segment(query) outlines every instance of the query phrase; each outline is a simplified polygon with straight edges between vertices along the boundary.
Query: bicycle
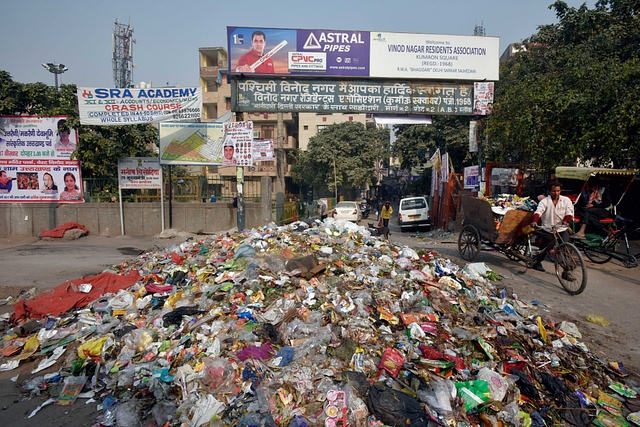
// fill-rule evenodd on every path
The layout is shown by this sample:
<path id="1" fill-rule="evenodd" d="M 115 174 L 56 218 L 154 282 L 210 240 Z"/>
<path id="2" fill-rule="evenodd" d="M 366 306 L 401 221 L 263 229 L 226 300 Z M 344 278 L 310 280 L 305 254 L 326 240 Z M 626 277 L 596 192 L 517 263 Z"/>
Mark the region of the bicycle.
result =
<path id="1" fill-rule="evenodd" d="M 551 227 L 550 231 L 533 227 L 524 230 L 525 234 L 512 246 L 512 250 L 516 251 L 520 256 L 515 257 L 521 260 L 525 263 L 526 268 L 533 268 L 534 265 L 544 259 L 548 252 L 553 251 L 553 259 L 556 276 L 563 287 L 570 295 L 577 295 L 581 293 L 585 290 L 588 279 L 587 268 L 583 257 L 578 248 L 572 243 L 563 241 L 558 231 L 555 227 Z M 544 247 L 539 249 L 534 247 L 531 243 L 531 235 L 549 238 L 549 235 L 554 236 Z"/>
<path id="2" fill-rule="evenodd" d="M 632 254 L 629 243 L 629 236 L 631 235 L 637 239 L 640 234 L 638 231 L 631 228 L 633 221 L 616 215 L 613 220 L 612 226 L 608 229 L 606 237 L 590 234 L 584 239 L 578 239 L 574 240 L 575 245 L 584 252 L 588 259 L 597 264 L 603 264 L 614 258 L 619 261 L 621 261 L 626 268 L 632 268 L 637 267 L 640 253 Z M 622 240 L 627 253 L 616 251 Z"/>

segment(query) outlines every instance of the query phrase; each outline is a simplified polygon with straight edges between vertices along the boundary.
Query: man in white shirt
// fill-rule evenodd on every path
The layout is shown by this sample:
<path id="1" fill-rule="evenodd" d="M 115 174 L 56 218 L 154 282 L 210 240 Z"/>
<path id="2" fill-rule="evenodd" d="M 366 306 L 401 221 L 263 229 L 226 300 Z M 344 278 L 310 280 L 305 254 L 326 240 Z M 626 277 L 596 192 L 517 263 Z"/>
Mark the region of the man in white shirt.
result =
<path id="1" fill-rule="evenodd" d="M 557 181 L 552 181 L 548 187 L 548 196 L 540 201 L 534 214 L 532 226 L 537 226 L 540 220 L 542 230 L 550 231 L 553 226 L 558 231 L 563 241 L 567 242 L 570 238 L 568 231 L 568 224 L 573 220 L 574 210 L 573 204 L 569 198 L 561 195 L 562 185 Z M 532 267 L 539 271 L 545 271 L 539 261 Z M 542 247 L 547 246 L 549 240 L 545 238 Z M 537 259 L 541 260 L 544 256 L 541 256 Z"/>

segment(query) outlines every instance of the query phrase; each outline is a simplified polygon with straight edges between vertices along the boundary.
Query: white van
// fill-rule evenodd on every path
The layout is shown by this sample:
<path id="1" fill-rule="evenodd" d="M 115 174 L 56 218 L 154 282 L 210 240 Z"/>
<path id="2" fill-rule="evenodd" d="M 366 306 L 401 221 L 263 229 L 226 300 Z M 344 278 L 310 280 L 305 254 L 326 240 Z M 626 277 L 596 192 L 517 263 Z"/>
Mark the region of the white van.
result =
<path id="1" fill-rule="evenodd" d="M 398 217 L 398 223 L 402 231 L 408 227 L 427 226 L 430 230 L 430 213 L 429 206 L 425 197 L 410 197 L 402 199 L 399 204 Z"/>

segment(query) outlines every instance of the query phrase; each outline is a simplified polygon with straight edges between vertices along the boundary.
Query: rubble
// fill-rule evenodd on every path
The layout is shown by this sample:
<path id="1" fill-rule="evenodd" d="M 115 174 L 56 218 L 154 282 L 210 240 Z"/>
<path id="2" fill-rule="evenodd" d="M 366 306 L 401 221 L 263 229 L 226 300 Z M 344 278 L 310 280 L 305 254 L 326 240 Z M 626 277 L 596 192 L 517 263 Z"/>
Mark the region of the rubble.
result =
<path id="1" fill-rule="evenodd" d="M 86 278 L 61 284 L 72 303 L 56 316 L 38 312 L 40 295 L 17 301 L 24 310 L 14 312 L 14 324 L 7 327 L 2 342 L 0 370 L 12 370 L 27 360 L 35 361 L 32 376 L 18 380 L 24 394 L 49 398 L 35 411 L 46 411 L 49 403 L 71 405 L 77 399 L 94 399 L 101 404 L 96 426 L 173 425 L 191 426 L 326 426 L 434 425 L 535 426 L 568 424 L 612 426 L 638 422 L 638 384 L 631 380 L 620 362 L 599 360 L 588 351 L 575 324 L 543 319 L 535 302 L 522 300 L 484 264 L 457 265 L 429 250 L 416 251 L 371 235 L 367 228 L 329 218 L 323 223 L 296 222 L 280 228 L 272 224 L 259 229 L 190 238 L 182 244 L 145 254 L 101 273 L 133 281 L 114 288 L 102 288 Z M 93 284 L 82 293 L 81 284 Z"/>

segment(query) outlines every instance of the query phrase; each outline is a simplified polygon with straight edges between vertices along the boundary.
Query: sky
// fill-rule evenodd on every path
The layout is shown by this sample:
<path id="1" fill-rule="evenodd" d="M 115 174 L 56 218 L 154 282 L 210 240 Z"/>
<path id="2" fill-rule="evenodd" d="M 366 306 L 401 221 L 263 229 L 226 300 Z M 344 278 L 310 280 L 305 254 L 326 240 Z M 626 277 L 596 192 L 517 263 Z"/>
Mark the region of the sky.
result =
<path id="1" fill-rule="evenodd" d="M 52 62 L 65 65 L 69 70 L 58 77 L 60 85 L 74 83 L 81 87 L 114 87 L 112 65 L 112 36 L 116 19 L 134 28 L 133 83 L 152 82 L 154 87 L 169 86 L 199 86 L 199 47 L 227 47 L 226 26 L 304 29 L 318 29 L 473 35 L 475 25 L 483 25 L 487 36 L 499 36 L 501 54 L 510 43 L 519 42 L 535 33 L 539 26 L 558 22 L 554 12 L 548 8 L 552 0 L 321 0 L 234 1 L 207 0 L 123 0 L 98 1 L 94 0 L 3 0 L 0 6 L 3 18 L 0 27 L 0 69 L 10 73 L 14 81 L 23 83 L 44 82 L 53 86 L 55 77 L 40 64 Z M 569 6 L 578 7 L 586 1 L 564 0 Z M 595 0 L 585 2 L 592 9 Z"/>

